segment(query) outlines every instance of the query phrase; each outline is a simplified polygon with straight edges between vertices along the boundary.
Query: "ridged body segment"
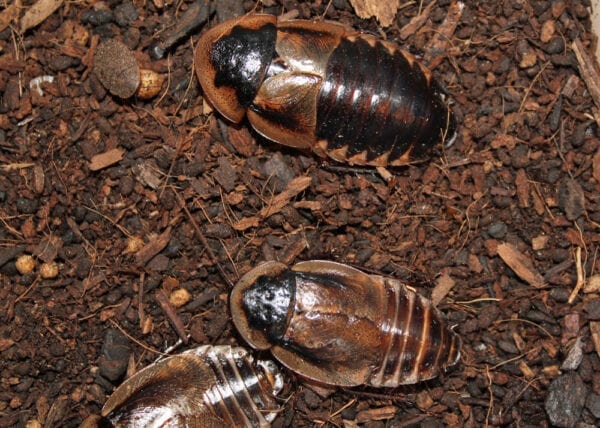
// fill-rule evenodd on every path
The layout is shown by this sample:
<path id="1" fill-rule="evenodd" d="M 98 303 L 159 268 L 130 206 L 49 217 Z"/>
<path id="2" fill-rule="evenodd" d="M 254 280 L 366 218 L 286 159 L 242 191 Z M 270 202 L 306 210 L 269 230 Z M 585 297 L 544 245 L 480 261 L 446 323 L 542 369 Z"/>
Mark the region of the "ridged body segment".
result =
<path id="1" fill-rule="evenodd" d="M 146 367 L 124 382 L 108 399 L 102 411 L 105 426 L 124 427 L 171 427 L 186 426 L 199 428 L 229 426 L 252 427 L 269 427 L 278 410 L 276 395 L 282 389 L 283 381 L 275 364 L 270 361 L 255 361 L 245 349 L 226 346 L 212 346 L 206 345 L 172 356 Z"/>
<path id="2" fill-rule="evenodd" d="M 394 44 L 355 31 L 338 23 L 295 20 L 279 22 L 271 15 L 250 14 L 245 17 L 222 23 L 208 31 L 201 39 L 195 57 L 197 73 L 205 94 L 222 114 L 234 122 L 240 122 L 245 114 L 255 130 L 267 138 L 287 146 L 311 149 L 320 156 L 328 156 L 338 161 L 352 164 L 377 166 L 400 165 L 423 159 L 431 148 L 439 142 L 448 143 L 455 137 L 455 122 L 444 93 L 429 71 L 412 56 Z"/>
<path id="3" fill-rule="evenodd" d="M 272 262 L 263 264 L 246 274 L 234 288 L 231 298 L 231 309 L 234 322 L 242 335 L 254 348 L 269 349 L 282 364 L 308 378 L 319 382 L 341 386 L 370 385 L 378 387 L 393 387 L 417 382 L 435 377 L 457 363 L 459 356 L 459 338 L 446 324 L 440 313 L 429 301 L 401 282 L 392 278 L 367 274 L 345 265 L 324 261 L 309 261 L 296 264 L 289 269 L 280 263 Z M 283 299 L 278 291 L 283 285 L 288 291 Z"/>
<path id="4" fill-rule="evenodd" d="M 441 91 L 436 82 L 431 80 L 418 63 L 401 50 L 372 38 L 358 37 L 353 39 L 343 38 L 329 58 L 328 65 L 317 103 L 317 139 L 327 141 L 326 151 L 345 149 L 345 157 L 349 159 L 362 153 L 367 164 L 382 156 L 391 164 L 403 158 L 421 159 L 434 144 L 440 142 L 448 124 L 449 116 L 448 107 L 441 101 Z"/>

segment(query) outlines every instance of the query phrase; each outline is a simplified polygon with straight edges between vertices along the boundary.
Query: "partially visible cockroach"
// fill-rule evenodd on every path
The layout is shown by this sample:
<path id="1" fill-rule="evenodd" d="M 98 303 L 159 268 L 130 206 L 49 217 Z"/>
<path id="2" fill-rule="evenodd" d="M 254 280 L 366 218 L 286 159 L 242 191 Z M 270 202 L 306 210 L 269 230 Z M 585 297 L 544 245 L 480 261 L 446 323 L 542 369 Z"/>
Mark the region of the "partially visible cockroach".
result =
<path id="1" fill-rule="evenodd" d="M 233 320 L 242 337 L 254 348 L 262 350 L 269 349 L 276 359 L 290 369 L 311 380 L 327 384 L 342 386 L 368 385 L 378 387 L 394 387 L 434 378 L 459 361 L 460 338 L 447 326 L 440 313 L 430 301 L 416 293 L 414 289 L 393 278 L 368 274 L 343 264 L 326 261 L 308 261 L 299 263 L 289 268 L 279 262 L 268 262 L 258 266 L 243 276 L 233 289 L 230 302 Z"/>
<path id="2" fill-rule="evenodd" d="M 267 360 L 254 360 L 245 349 L 237 347 L 205 345 L 167 358 L 146 367 L 120 385 L 108 399 L 102 410 L 103 420 L 99 426 L 128 427 L 194 427 L 201 428 L 231 426 L 242 427 L 269 427 L 278 410 L 276 396 L 283 387 L 283 379 L 274 362 Z"/>
<path id="3" fill-rule="evenodd" d="M 197 74 L 205 95 L 217 110 L 231 122 L 240 123 L 246 114 L 250 123 L 262 136 L 281 144 L 298 148 L 309 148 L 322 157 L 328 156 L 337 161 L 360 165 L 385 166 L 401 165 L 423 159 L 432 146 L 442 141 L 449 145 L 455 134 L 455 122 L 444 92 L 429 70 L 411 55 L 392 43 L 353 30 L 337 23 L 300 20 L 278 22 L 275 16 L 263 14 L 251 14 L 224 22 L 206 32 L 199 41 L 194 60 Z"/>

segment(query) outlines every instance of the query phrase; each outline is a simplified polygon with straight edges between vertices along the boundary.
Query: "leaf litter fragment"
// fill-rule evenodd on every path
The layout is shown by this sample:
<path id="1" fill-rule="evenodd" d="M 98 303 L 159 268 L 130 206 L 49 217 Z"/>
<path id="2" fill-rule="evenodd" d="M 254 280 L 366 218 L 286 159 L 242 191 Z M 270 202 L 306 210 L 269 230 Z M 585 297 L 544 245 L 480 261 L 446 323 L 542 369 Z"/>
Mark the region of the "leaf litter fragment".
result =
<path id="1" fill-rule="evenodd" d="M 544 287 L 545 283 L 543 278 L 540 274 L 534 267 L 530 259 L 524 254 L 519 251 L 514 245 L 505 242 L 498 245 L 497 250 L 498 254 L 507 266 L 509 266 L 520 278 L 528 283 L 532 286 L 538 288 Z"/>
<path id="2" fill-rule="evenodd" d="M 277 213 L 290 202 L 290 200 L 303 191 L 311 184 L 311 178 L 306 176 L 302 177 L 298 177 L 289 182 L 284 191 L 275 196 L 270 200 L 268 205 L 259 211 L 258 215 L 242 219 L 233 224 L 234 230 L 242 231 L 251 227 L 255 227 L 259 225 L 261 220 L 269 217 L 272 215 Z"/>

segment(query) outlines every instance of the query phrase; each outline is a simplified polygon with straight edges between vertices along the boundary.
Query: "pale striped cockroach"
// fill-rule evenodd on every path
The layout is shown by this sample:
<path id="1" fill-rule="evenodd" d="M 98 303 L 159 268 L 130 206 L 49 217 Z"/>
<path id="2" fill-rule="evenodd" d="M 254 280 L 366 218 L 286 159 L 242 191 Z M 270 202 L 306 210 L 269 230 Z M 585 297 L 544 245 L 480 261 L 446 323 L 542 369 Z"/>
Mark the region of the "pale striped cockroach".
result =
<path id="1" fill-rule="evenodd" d="M 233 289 L 230 302 L 233 320 L 239 332 L 252 347 L 262 350 L 269 349 L 276 359 L 293 371 L 309 379 L 322 383 L 341 386 L 371 385 L 377 387 L 393 387 L 433 378 L 459 361 L 460 339 L 445 323 L 440 312 L 428 300 L 400 281 L 389 277 L 370 275 L 343 264 L 326 261 L 305 261 L 288 268 L 279 262 L 268 262 L 258 266 L 243 276 Z"/>
<path id="2" fill-rule="evenodd" d="M 432 146 L 441 141 L 450 144 L 455 134 L 455 123 L 443 90 L 433 78 L 432 73 L 413 56 L 391 43 L 332 22 L 297 20 L 278 22 L 275 16 L 263 14 L 250 14 L 217 25 L 201 37 L 195 55 L 195 68 L 205 96 L 221 114 L 234 123 L 240 123 L 246 114 L 253 128 L 266 138 L 287 146 L 311 149 L 320 156 L 351 164 L 379 166 L 406 164 L 423 158 Z"/>
<path id="3" fill-rule="evenodd" d="M 99 426 L 128 427 L 192 427 L 201 428 L 231 426 L 242 427 L 269 427 L 279 408 L 275 397 L 283 387 L 283 378 L 274 362 L 267 360 L 254 360 L 245 349 L 238 347 L 205 345 L 167 358 L 147 366 L 120 385 L 109 398 L 102 409 L 103 419 Z"/>

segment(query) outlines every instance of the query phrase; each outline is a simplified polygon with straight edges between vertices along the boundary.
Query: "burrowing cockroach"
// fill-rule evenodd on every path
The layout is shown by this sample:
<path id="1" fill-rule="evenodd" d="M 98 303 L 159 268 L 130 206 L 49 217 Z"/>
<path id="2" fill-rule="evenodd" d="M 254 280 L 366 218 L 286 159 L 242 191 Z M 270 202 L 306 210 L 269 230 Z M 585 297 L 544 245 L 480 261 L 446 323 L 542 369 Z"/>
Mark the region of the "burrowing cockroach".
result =
<path id="1" fill-rule="evenodd" d="M 379 387 L 393 387 L 434 378 L 459 360 L 460 339 L 446 324 L 440 313 L 430 301 L 416 293 L 414 289 L 393 278 L 367 274 L 343 264 L 326 261 L 308 261 L 299 263 L 289 268 L 279 262 L 268 262 L 258 266 L 243 276 L 233 289 L 230 302 L 233 320 L 242 337 L 253 347 L 260 350 L 269 349 L 277 360 L 290 369 L 309 379 L 322 383 L 341 386 L 369 385 Z"/>
<path id="2" fill-rule="evenodd" d="M 119 427 L 193 427 L 200 428 L 229 426 L 244 427 L 269 427 L 278 410 L 276 396 L 283 387 L 283 379 L 274 362 L 267 360 L 254 361 L 245 349 L 237 347 L 205 345 L 167 358 L 144 368 L 119 386 L 109 398 L 102 410 L 103 421 L 100 425 Z"/>
<path id="3" fill-rule="evenodd" d="M 328 156 L 338 161 L 352 164 L 380 166 L 405 164 L 422 158 L 439 141 L 451 142 L 455 133 L 455 123 L 443 90 L 433 78 L 431 72 L 411 55 L 392 43 L 353 30 L 337 23 L 300 20 L 278 22 L 275 16 L 263 14 L 249 14 L 244 17 L 224 22 L 207 31 L 199 41 L 194 60 L 197 74 L 205 95 L 220 113 L 234 123 L 240 123 L 246 114 L 250 123 L 261 135 L 278 143 L 298 148 L 309 148 L 322 157 Z"/>

